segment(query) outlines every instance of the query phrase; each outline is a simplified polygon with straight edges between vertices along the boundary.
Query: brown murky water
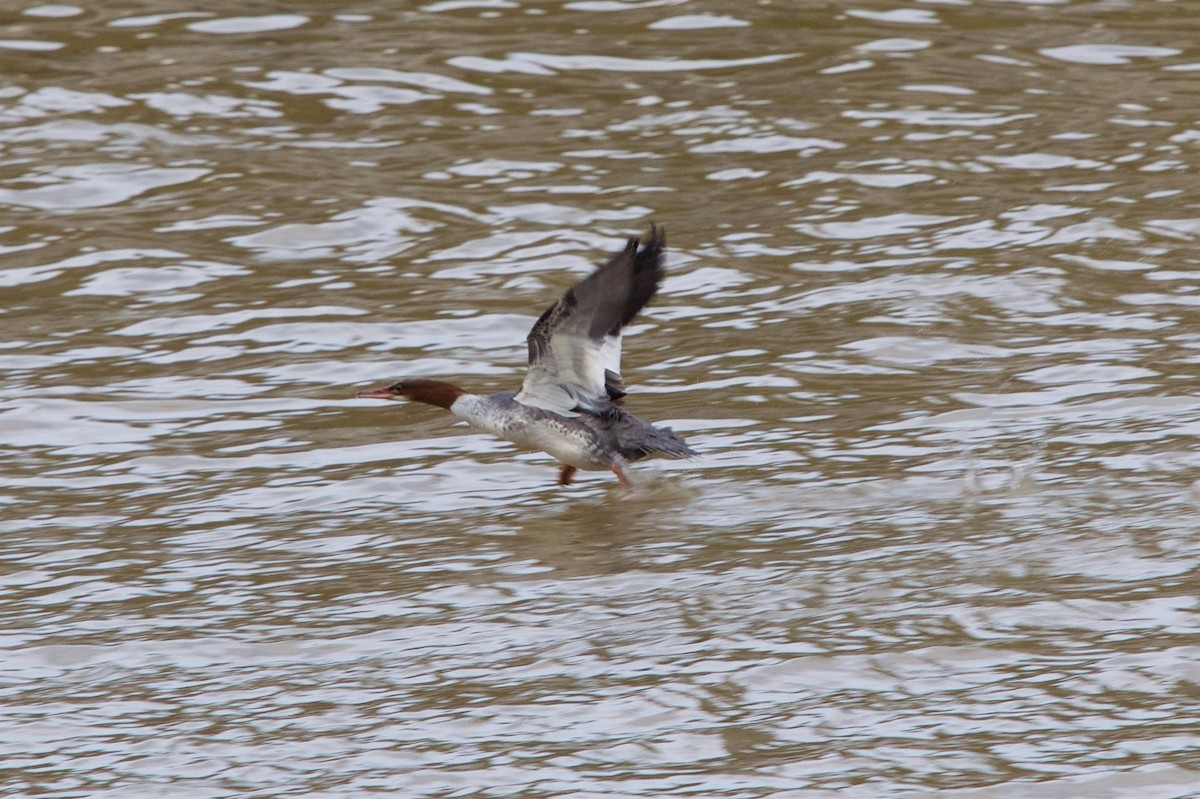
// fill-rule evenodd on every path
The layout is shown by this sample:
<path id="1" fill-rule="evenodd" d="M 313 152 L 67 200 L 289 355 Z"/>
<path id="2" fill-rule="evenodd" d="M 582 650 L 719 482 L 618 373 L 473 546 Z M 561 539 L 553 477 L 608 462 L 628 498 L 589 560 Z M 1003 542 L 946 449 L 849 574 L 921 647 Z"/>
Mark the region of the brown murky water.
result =
<path id="1" fill-rule="evenodd" d="M 1197 184 L 1200 7 L 1192 2 L 745 2 L 448 0 L 428 3 L 127 3 L 8 6 L 0 15 L 0 613 L 3 619 L 0 794 L 36 797 L 888 797 L 1192 797 L 1200 795 L 1198 541 L 1200 262 Z M 352 400 L 354 391 L 405 375 L 437 376 L 490 392 L 518 384 L 528 324 L 554 296 L 652 218 L 669 226 L 671 279 L 625 342 L 632 411 L 686 431 L 702 459 L 641 466 L 632 497 L 597 473 L 562 491 L 547 456 L 518 453 L 432 409 Z"/>

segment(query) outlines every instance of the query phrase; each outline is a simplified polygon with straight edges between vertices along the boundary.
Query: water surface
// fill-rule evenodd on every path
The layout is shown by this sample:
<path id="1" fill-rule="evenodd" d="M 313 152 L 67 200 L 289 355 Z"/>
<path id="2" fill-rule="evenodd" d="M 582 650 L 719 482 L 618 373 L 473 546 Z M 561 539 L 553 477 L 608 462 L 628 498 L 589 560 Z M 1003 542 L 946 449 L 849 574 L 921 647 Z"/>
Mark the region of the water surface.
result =
<path id="1" fill-rule="evenodd" d="M 0 14 L 0 400 L 0 542 L 4 652 L 0 793 L 64 797 L 434 796 L 609 797 L 1193 797 L 1200 791 L 1197 718 L 1198 295 L 1195 8 L 1184 2 L 736 3 L 458 1 L 271 9 L 240 4 L 23 5 Z M 625 340 L 630 410 L 685 432 L 701 459 L 640 465 L 631 496 L 599 472 L 561 490 L 548 456 L 520 453 L 429 408 L 355 401 L 354 392 L 413 374 L 453 380 L 479 392 L 514 388 L 523 375 L 526 330 L 546 304 L 653 219 L 669 229 L 669 280 Z"/>

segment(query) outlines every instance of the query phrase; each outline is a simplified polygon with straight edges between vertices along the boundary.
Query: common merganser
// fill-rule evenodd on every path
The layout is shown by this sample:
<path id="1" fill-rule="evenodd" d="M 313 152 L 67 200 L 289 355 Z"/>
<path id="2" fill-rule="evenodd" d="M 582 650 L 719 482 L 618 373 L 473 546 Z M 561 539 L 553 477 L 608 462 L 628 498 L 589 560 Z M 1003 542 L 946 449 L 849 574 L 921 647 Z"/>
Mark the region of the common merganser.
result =
<path id="1" fill-rule="evenodd" d="M 625 469 L 627 464 L 655 454 L 677 459 L 698 455 L 670 428 L 658 428 L 621 408 L 627 389 L 620 375 L 621 331 L 656 293 L 664 273 L 665 233 L 653 224 L 644 247 L 638 238 L 631 238 L 624 249 L 570 289 L 538 318 L 527 337 L 529 365 L 521 390 L 482 395 L 474 394 L 450 383 L 426 378 L 404 379 L 383 388 L 357 393 L 359 398 L 406 399 L 445 408 L 470 423 L 526 449 L 544 451 L 562 462 L 557 484 L 569 486 L 577 470 L 611 470 L 625 489 L 631 488 Z"/>

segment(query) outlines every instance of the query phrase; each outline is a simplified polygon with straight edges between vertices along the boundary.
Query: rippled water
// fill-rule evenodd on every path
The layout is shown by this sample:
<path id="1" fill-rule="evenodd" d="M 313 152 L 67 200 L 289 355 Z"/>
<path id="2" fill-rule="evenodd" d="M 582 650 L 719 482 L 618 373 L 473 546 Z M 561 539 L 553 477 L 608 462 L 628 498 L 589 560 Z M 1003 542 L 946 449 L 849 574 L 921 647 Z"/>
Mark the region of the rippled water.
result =
<path id="1" fill-rule="evenodd" d="M 1200 796 L 1198 559 L 1200 220 L 1195 188 L 1198 8 L 1187 2 L 1039 2 L 787 3 L 456 0 L 418 4 L 159 4 L 25 5 L 0 12 L 0 476 L 1 794 L 127 797 L 366 796 L 1178 798 Z M 460 427 L 436 409 L 353 400 L 354 392 L 407 374 L 441 377 L 487 392 L 520 382 L 528 325 L 559 292 L 653 219 L 669 228 L 671 278 L 625 341 L 631 410 L 686 432 L 701 459 L 639 465 L 631 496 L 602 473 L 558 489 L 553 462 Z"/>

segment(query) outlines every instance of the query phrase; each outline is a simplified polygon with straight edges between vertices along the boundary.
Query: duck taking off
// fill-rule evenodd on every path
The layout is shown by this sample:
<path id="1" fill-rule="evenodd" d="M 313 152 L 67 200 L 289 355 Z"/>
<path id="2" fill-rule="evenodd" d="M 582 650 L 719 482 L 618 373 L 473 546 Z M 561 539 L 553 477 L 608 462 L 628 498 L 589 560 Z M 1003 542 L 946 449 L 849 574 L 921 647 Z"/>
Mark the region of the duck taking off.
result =
<path id="1" fill-rule="evenodd" d="M 562 462 L 558 483 L 566 487 L 578 470 L 611 470 L 624 488 L 631 488 L 626 472 L 627 464 L 655 454 L 680 459 L 697 455 L 672 429 L 656 427 L 623 410 L 626 388 L 620 373 L 622 330 L 656 294 L 664 273 L 665 232 L 653 225 L 644 246 L 638 238 L 631 238 L 624 249 L 574 286 L 540 316 L 527 336 L 529 367 L 520 391 L 476 395 L 448 382 L 423 378 L 403 379 L 386 387 L 358 393 L 359 398 L 406 399 L 445 408 L 471 424 L 525 449 L 544 451 Z"/>

